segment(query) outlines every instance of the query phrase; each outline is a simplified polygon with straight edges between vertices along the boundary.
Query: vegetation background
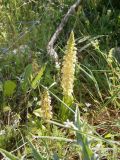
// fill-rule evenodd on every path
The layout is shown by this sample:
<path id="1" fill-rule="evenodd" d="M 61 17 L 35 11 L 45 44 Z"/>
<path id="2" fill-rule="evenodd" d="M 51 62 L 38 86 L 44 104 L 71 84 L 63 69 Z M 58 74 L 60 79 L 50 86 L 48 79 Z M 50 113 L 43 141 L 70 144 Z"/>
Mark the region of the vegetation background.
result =
<path id="1" fill-rule="evenodd" d="M 52 159 L 57 160 L 61 159 L 68 160 L 116 160 L 120 159 L 120 0 L 84 0 L 73 15 L 71 15 L 67 23 L 63 29 L 54 47 L 59 56 L 59 66 L 56 66 L 54 62 L 47 53 L 47 45 L 51 37 L 64 16 L 67 12 L 71 5 L 75 4 L 75 0 L 0 0 L 0 159 L 20 160 L 33 159 L 37 160 L 44 159 L 48 160 Z M 69 97 L 64 94 L 64 90 L 62 78 L 66 78 L 67 83 L 73 86 L 72 82 L 74 81 L 74 88 L 71 88 L 72 97 Z M 77 47 L 77 55 L 76 63 L 66 60 L 64 55 L 74 54 L 76 49 Z M 64 75 L 64 69 L 62 69 L 65 64 L 70 65 Z M 74 73 L 72 77 L 70 73 Z"/>

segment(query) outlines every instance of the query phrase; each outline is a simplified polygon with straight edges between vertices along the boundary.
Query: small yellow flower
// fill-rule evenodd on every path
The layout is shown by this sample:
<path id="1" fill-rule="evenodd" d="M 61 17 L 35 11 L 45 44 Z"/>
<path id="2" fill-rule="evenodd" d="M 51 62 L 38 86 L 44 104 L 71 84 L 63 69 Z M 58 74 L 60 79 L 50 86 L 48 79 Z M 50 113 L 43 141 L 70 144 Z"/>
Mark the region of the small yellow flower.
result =
<path id="1" fill-rule="evenodd" d="M 48 120 L 52 119 L 52 114 L 53 116 L 51 102 L 51 98 L 48 91 L 47 90 L 45 91 L 44 92 L 41 99 L 41 105 L 42 117 L 45 119 L 43 120 Z"/>
<path id="2" fill-rule="evenodd" d="M 62 71 L 61 69 L 62 74 L 61 79 L 61 84 L 63 91 L 64 96 L 67 96 L 72 97 L 73 90 L 74 76 L 75 69 L 76 57 L 76 51 L 75 42 L 74 35 L 73 31 L 72 31 L 68 40 L 67 43 L 65 54 L 62 66 Z"/>

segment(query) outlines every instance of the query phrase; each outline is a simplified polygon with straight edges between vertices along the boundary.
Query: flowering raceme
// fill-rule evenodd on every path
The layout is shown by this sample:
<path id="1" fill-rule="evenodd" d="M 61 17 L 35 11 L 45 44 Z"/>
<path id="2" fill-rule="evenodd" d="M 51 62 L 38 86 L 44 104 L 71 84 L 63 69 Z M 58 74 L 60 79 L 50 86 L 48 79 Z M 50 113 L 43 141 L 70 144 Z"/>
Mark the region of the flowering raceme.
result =
<path id="1" fill-rule="evenodd" d="M 45 120 L 49 120 L 52 119 L 52 109 L 51 102 L 51 98 L 48 91 L 44 91 L 43 96 L 42 94 L 41 105 L 42 116 Z"/>
<path id="2" fill-rule="evenodd" d="M 69 38 L 67 42 L 66 50 L 65 51 L 65 55 L 63 61 L 62 68 L 61 72 L 62 72 L 61 80 L 61 84 L 63 91 L 64 96 L 72 97 L 73 90 L 74 76 L 75 69 L 76 57 L 76 50 L 77 50 L 75 46 L 75 40 L 73 31 L 72 31 Z"/>

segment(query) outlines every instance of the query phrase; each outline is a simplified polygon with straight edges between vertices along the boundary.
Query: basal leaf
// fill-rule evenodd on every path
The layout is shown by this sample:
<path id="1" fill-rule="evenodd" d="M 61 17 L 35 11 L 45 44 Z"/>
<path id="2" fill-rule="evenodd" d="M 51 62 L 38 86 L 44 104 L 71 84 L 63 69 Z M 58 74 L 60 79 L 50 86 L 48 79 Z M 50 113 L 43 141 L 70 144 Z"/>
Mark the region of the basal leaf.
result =
<path id="1" fill-rule="evenodd" d="M 15 91 L 16 85 L 16 83 L 10 80 L 8 80 L 4 82 L 4 95 L 7 96 L 12 96 Z"/>

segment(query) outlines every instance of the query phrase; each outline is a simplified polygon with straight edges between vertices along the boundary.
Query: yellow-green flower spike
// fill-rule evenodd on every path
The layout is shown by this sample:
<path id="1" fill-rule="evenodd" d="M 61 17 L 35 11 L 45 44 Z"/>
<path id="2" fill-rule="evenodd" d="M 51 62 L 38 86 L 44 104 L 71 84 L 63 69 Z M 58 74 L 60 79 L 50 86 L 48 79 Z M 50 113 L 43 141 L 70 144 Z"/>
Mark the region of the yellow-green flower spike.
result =
<path id="1" fill-rule="evenodd" d="M 75 46 L 75 40 L 73 31 L 72 31 L 68 40 L 67 43 L 66 47 L 65 54 L 63 61 L 62 68 L 61 72 L 62 72 L 61 80 L 61 84 L 63 91 L 64 96 L 67 96 L 72 97 L 73 90 L 74 76 L 75 69 L 76 57 L 76 50 L 77 50 Z"/>
<path id="2" fill-rule="evenodd" d="M 51 102 L 51 98 L 48 91 L 44 91 L 43 96 L 42 94 L 41 105 L 42 116 L 44 120 L 48 120 L 52 119 L 52 114 L 53 116 Z"/>

